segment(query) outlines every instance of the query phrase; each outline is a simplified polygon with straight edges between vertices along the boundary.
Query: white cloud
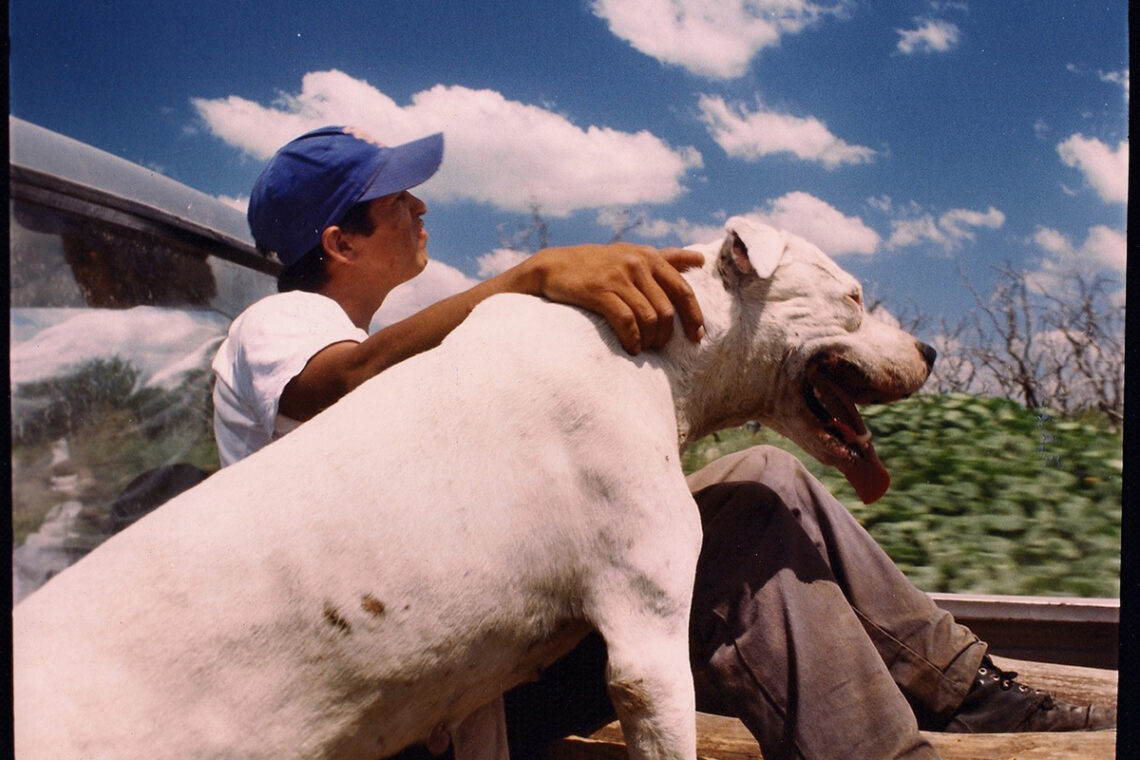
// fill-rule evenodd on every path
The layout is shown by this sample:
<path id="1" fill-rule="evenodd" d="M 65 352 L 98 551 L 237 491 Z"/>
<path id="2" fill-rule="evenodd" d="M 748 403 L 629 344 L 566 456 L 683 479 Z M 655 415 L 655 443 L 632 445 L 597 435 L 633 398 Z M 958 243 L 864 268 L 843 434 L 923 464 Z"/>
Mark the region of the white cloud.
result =
<path id="1" fill-rule="evenodd" d="M 1060 256 L 1071 255 L 1074 250 L 1072 244 L 1064 234 L 1054 229 L 1043 227 L 1039 227 L 1034 235 L 1033 240 L 1039 247 L 1049 253 Z"/>
<path id="2" fill-rule="evenodd" d="M 771 154 L 789 153 L 803 160 L 816 161 L 831 169 L 845 163 L 867 163 L 875 156 L 875 150 L 862 146 L 852 145 L 833 135 L 822 121 L 812 117 L 800 117 L 765 109 L 761 103 L 755 111 L 750 111 L 741 104 L 729 104 L 720 96 L 702 95 L 698 103 L 702 119 L 714 140 L 731 157 L 754 161 Z"/>
<path id="3" fill-rule="evenodd" d="M 873 196 L 868 198 L 866 202 L 871 207 L 884 213 L 889 214 L 893 207 L 893 200 L 888 194 L 881 194 L 878 196 Z"/>
<path id="4" fill-rule="evenodd" d="M 682 246 L 707 243 L 722 238 L 724 234 L 723 224 L 698 224 L 683 218 L 673 221 L 647 218 L 643 223 L 637 227 L 636 232 L 642 238 L 657 239 L 675 236 L 680 240 Z"/>
<path id="5" fill-rule="evenodd" d="M 284 143 L 310 129 L 332 123 L 357 125 L 392 145 L 441 130 L 445 133 L 445 158 L 441 171 L 420 189 L 428 200 L 473 200 L 511 211 L 530 211 L 536 203 L 547 216 L 564 216 L 575 210 L 602 206 L 664 203 L 674 200 L 685 190 L 681 182 L 689 170 L 703 165 L 699 153 L 692 147 L 673 148 L 647 130 L 631 133 L 598 126 L 579 127 L 562 115 L 545 108 L 509 100 L 496 91 L 439 85 L 415 94 L 405 107 L 368 83 L 335 70 L 305 74 L 299 95 L 282 95 L 269 107 L 234 95 L 219 99 L 193 99 L 193 105 L 213 134 L 257 159 L 265 159 Z"/>
<path id="6" fill-rule="evenodd" d="M 927 18 L 919 18 L 914 20 L 917 25 L 914 29 L 895 29 L 900 36 L 896 49 L 903 54 L 946 52 L 956 47 L 959 43 L 961 34 L 959 28 L 956 24 L 942 20 Z"/>
<path id="7" fill-rule="evenodd" d="M 847 254 L 872 254 L 879 248 L 881 237 L 857 217 L 849 217 L 824 201 L 805 192 L 795 191 L 770 201 L 764 206 L 743 214 L 733 213 L 794 233 L 810 241 L 832 256 L 841 256 Z M 675 237 L 684 245 L 708 243 L 722 238 L 724 234 L 723 220 L 730 214 L 719 212 L 713 216 L 721 221 L 710 223 L 698 223 L 685 219 L 667 220 L 645 217 L 635 230 L 637 236 L 649 239 Z M 608 215 L 599 215 L 599 225 L 612 226 L 612 218 Z"/>
<path id="8" fill-rule="evenodd" d="M 1130 69 L 1126 68 L 1117 72 L 1111 72 L 1097 71 L 1098 76 L 1102 81 L 1115 84 L 1122 87 L 1125 99 L 1129 101 L 1130 93 Z"/>
<path id="9" fill-rule="evenodd" d="M 1099 263 L 1108 268 L 1122 273 L 1126 270 L 1127 262 L 1127 239 L 1125 234 L 1121 232 L 1102 225 L 1098 225 L 1091 228 L 1087 237 L 1080 250 L 1082 256 Z"/>
<path id="10" fill-rule="evenodd" d="M 1043 268 L 1045 270 L 1077 266 L 1083 268 L 1106 269 L 1122 273 L 1126 270 L 1127 256 L 1127 241 L 1124 233 L 1102 225 L 1090 227 L 1084 243 L 1078 248 L 1064 234 L 1054 229 L 1042 226 L 1035 231 L 1032 241 L 1049 255 Z"/>
<path id="11" fill-rule="evenodd" d="M 248 211 L 249 200 L 248 196 L 235 197 L 222 194 L 217 196 L 216 196 L 218 200 L 244 213 Z"/>
<path id="12" fill-rule="evenodd" d="M 958 11 L 968 13 L 969 9 L 969 4 L 963 0 L 930 0 L 930 7 L 936 12 L 944 10 L 951 11 Z"/>
<path id="13" fill-rule="evenodd" d="M 982 212 L 966 209 L 953 209 L 943 214 L 939 220 L 939 226 L 943 229 L 955 240 L 974 240 L 975 238 L 972 228 L 982 227 L 990 229 L 999 229 L 1005 224 L 1005 216 L 1002 212 L 991 206 L 986 212 Z"/>
<path id="14" fill-rule="evenodd" d="M 1100 81 L 1116 85 L 1122 88 L 1123 94 L 1126 101 L 1130 99 L 1130 68 L 1125 68 L 1119 71 L 1108 71 L 1098 70 L 1093 73 L 1087 65 L 1070 63 L 1066 65 L 1066 70 L 1079 76 L 1090 76 L 1094 74 Z"/>
<path id="15" fill-rule="evenodd" d="M 769 202 L 767 206 L 744 215 L 798 235 L 813 243 L 832 256 L 841 256 L 847 254 L 873 254 L 878 248 L 882 238 L 859 218 L 847 216 L 826 202 L 805 192 L 795 191 Z"/>
<path id="16" fill-rule="evenodd" d="M 933 217 L 928 214 L 921 217 L 891 220 L 892 233 L 886 244 L 889 249 L 909 247 L 920 244 L 924 241 L 931 241 L 945 248 L 949 249 L 952 245 L 947 235 L 939 229 Z"/>
<path id="17" fill-rule="evenodd" d="M 664 63 L 681 66 L 697 75 L 722 79 L 739 77 L 746 73 L 751 59 L 764 48 L 777 45 L 784 34 L 795 34 L 827 15 L 841 16 L 846 10 L 850 0 L 823 2 L 816 0 L 653 0 L 593 0 L 591 8 L 595 15 L 605 20 L 614 35 L 628 42 L 637 50 Z"/>
<path id="18" fill-rule="evenodd" d="M 967 209 L 953 209 L 944 213 L 936 220 L 932 214 L 919 211 L 916 205 L 912 204 L 907 216 L 891 219 L 892 233 L 885 246 L 890 249 L 909 247 L 931 242 L 949 253 L 964 243 L 976 239 L 975 229 L 979 228 L 998 229 L 1004 225 L 1006 218 L 1003 212 L 991 206 L 984 212 Z"/>
<path id="19" fill-rule="evenodd" d="M 1087 138 L 1079 134 L 1074 134 L 1058 145 L 1056 149 L 1062 161 L 1068 166 L 1078 169 L 1106 203 L 1127 203 L 1128 189 L 1129 144 L 1127 140 L 1120 141 L 1115 149 L 1095 138 Z"/>
<path id="20" fill-rule="evenodd" d="M 184 381 L 186 371 L 208 367 L 227 330 L 226 319 L 219 314 L 205 310 L 182 310 L 143 306 L 127 309 L 60 309 L 12 310 L 11 319 L 32 334 L 13 339 L 10 349 L 9 370 L 11 385 L 42 380 L 72 371 L 86 362 L 118 356 L 138 370 L 137 387 L 151 386 L 173 388 Z"/>
<path id="21" fill-rule="evenodd" d="M 432 259 L 418 276 L 394 289 L 386 298 L 383 304 L 371 320 L 371 330 L 374 331 L 411 315 L 444 298 L 466 290 L 476 285 L 479 281 L 466 275 L 459 270 L 436 260 Z"/>
<path id="22" fill-rule="evenodd" d="M 1085 273 L 1107 272 L 1125 274 L 1127 261 L 1127 246 L 1125 233 L 1100 225 L 1089 228 L 1085 241 L 1078 247 L 1064 234 L 1052 228 L 1038 227 L 1031 241 L 1047 254 L 1037 269 L 1028 274 L 1027 282 L 1032 289 L 1038 292 L 1060 293 L 1070 286 L 1074 271 Z M 1123 288 L 1118 296 L 1123 300 Z"/>
<path id="23" fill-rule="evenodd" d="M 731 212 L 732 216 L 740 215 L 799 235 L 833 256 L 856 254 L 870 255 L 877 251 L 881 243 L 881 236 L 857 217 L 847 216 L 826 202 L 806 192 L 794 190 L 746 213 Z M 708 243 L 722 238 L 724 234 L 723 220 L 731 214 L 721 211 L 713 216 L 720 221 L 712 223 L 696 223 L 684 218 L 673 220 L 646 218 L 636 229 L 636 234 L 643 238 L 655 239 L 675 237 L 684 245 Z M 611 220 L 607 216 L 599 218 L 599 224 L 608 224 Z"/>
<path id="24" fill-rule="evenodd" d="M 477 260 L 479 266 L 478 275 L 483 278 L 490 277 L 510 269 L 529 257 L 530 253 L 509 248 L 499 248 L 481 256 Z"/>

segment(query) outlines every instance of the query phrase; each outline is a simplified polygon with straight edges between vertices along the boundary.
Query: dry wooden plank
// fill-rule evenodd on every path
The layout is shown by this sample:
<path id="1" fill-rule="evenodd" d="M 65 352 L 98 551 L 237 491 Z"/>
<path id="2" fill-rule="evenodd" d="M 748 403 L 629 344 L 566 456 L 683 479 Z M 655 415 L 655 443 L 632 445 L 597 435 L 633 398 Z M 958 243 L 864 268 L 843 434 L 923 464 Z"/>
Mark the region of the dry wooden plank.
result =
<path id="1" fill-rule="evenodd" d="M 945 760 L 1111 760 L 1116 757 L 1116 730 L 1088 732 L 1001 734 L 927 734 L 929 738 Z"/>
<path id="2" fill-rule="evenodd" d="M 1013 659 L 994 656 L 994 662 L 1003 669 L 1016 671 L 1020 682 L 1050 692 L 1059 699 L 1076 703 L 1095 703 L 1117 706 L 1118 674 L 1116 670 L 1082 667 Z"/>
<path id="3" fill-rule="evenodd" d="M 949 734 L 930 732 L 926 734 L 945 760 L 1070 760 L 1110 760 L 1115 757 L 1116 731 L 1092 732 L 993 734 Z M 997 657 L 994 661 L 1004 669 L 1017 671 L 1022 682 L 1050 691 L 1060 699 L 1076 702 L 1096 702 L 1115 706 L 1117 702 L 1117 671 L 1014 660 Z M 763 760 L 759 748 L 749 732 L 737 719 L 698 713 L 698 757 L 702 760 Z M 615 721 L 588 738 L 570 738 L 554 744 L 545 756 L 545 760 L 627 760 L 619 725 Z"/>
<path id="4" fill-rule="evenodd" d="M 945 760 L 1093 760 L 1111 760 L 1115 757 L 1116 731 L 1063 733 L 979 734 L 972 735 L 929 733 L 925 734 Z M 715 729 L 717 736 L 702 735 L 698 748 L 699 760 L 763 760 L 760 750 L 751 737 L 737 741 L 734 735 L 739 722 L 717 716 L 708 716 L 714 719 L 704 726 Z M 545 760 L 627 760 L 628 756 L 620 740 L 570 738 L 557 743 L 545 756 Z M 724 720 L 725 726 L 714 725 Z"/>

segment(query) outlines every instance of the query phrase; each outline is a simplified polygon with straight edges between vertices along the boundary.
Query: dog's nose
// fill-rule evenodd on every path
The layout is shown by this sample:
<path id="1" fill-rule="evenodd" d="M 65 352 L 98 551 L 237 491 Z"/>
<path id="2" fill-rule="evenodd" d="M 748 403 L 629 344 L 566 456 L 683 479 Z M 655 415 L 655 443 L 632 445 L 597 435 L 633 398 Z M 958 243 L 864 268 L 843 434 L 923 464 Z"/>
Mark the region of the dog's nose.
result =
<path id="1" fill-rule="evenodd" d="M 926 343 L 920 341 L 916 341 L 918 350 L 922 355 L 926 363 L 929 370 L 933 368 L 933 365 L 937 357 L 937 353 L 935 349 Z"/>

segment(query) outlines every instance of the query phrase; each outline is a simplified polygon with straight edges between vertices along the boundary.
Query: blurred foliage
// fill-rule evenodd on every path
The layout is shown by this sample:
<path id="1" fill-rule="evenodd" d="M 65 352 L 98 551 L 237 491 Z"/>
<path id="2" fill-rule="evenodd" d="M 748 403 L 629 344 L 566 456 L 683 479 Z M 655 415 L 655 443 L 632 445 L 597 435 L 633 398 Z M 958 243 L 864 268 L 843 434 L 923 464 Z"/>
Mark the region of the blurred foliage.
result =
<path id="1" fill-rule="evenodd" d="M 792 451 L 847 506 L 898 565 L 920 587 L 926 591 L 1119 597 L 1122 472 L 1122 436 L 1097 415 L 1066 419 L 1041 410 L 1028 410 L 1009 400 L 950 394 L 917 396 L 888 406 L 872 406 L 862 410 L 880 456 L 892 476 L 892 486 L 882 500 L 864 506 L 841 474 L 821 464 L 772 431 L 750 425 L 725 431 L 701 440 L 686 452 L 683 462 L 687 473 L 723 454 L 765 442 Z"/>
<path id="2" fill-rule="evenodd" d="M 70 374 L 18 385 L 14 393 L 16 413 L 13 418 L 12 437 L 14 445 L 30 445 L 58 439 L 86 425 L 91 416 L 100 408 L 121 406 L 127 403 L 138 380 L 138 371 L 128 363 L 116 356 L 109 359 L 96 359 L 82 365 Z"/>
<path id="3" fill-rule="evenodd" d="M 13 547 L 22 543 L 28 534 L 38 529 L 46 512 L 65 498 L 76 498 L 97 515 L 106 512 L 114 498 L 134 477 L 161 465 L 184 461 L 207 470 L 217 469 L 218 461 L 212 430 L 211 371 L 207 368 L 186 372 L 177 388 L 138 387 L 139 371 L 129 363 L 117 358 L 90 360 L 68 374 L 15 387 L 12 402 L 12 509 Z M 64 476 L 76 482 L 74 492 L 64 497 L 53 485 Z M 52 449 L 65 440 L 68 457 L 59 462 Z"/>

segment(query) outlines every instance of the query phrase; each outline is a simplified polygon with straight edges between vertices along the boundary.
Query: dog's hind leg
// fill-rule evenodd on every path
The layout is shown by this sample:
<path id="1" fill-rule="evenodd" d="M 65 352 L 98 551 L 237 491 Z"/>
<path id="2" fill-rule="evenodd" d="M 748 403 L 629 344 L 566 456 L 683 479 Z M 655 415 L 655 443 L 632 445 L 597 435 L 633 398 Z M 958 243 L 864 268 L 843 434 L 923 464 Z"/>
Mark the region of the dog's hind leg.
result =
<path id="1" fill-rule="evenodd" d="M 468 715 L 451 734 L 455 760 L 508 760 L 509 756 L 503 699 L 499 697 Z"/>

